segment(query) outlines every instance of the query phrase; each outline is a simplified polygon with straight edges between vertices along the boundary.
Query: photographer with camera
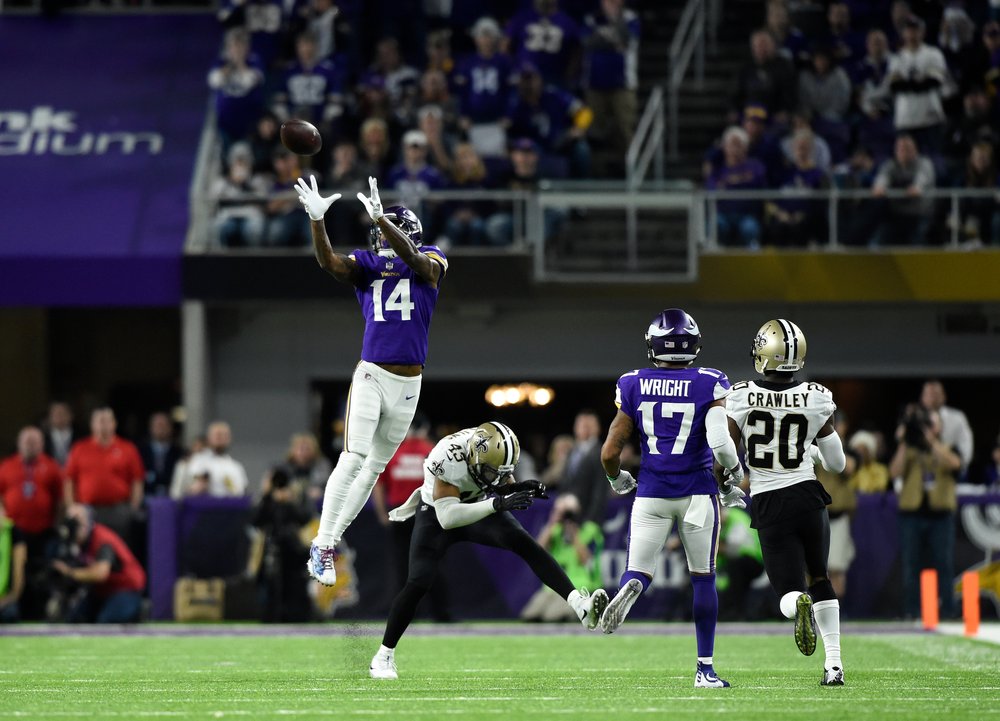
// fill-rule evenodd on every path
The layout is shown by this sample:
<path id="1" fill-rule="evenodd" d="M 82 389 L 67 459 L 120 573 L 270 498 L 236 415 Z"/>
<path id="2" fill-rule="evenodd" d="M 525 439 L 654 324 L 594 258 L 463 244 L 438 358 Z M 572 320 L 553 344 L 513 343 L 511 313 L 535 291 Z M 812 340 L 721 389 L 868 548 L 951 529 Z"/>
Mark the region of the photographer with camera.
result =
<path id="1" fill-rule="evenodd" d="M 890 476 L 895 479 L 898 497 L 901 557 L 903 580 L 904 616 L 916 619 L 920 614 L 919 575 L 923 568 L 935 568 L 938 574 L 940 613 L 945 618 L 954 617 L 956 608 L 952 590 L 954 571 L 955 514 L 957 507 L 956 482 L 962 463 L 959 453 L 941 441 L 941 419 L 937 411 L 929 411 L 918 403 L 910 403 L 905 409 L 896 433 L 898 445 L 889 467 Z"/>
<path id="2" fill-rule="evenodd" d="M 311 619 L 311 606 L 307 584 L 308 577 L 301 566 L 301 558 L 308 545 L 302 538 L 302 530 L 312 518 L 312 514 L 297 498 L 287 473 L 282 467 L 272 471 L 268 489 L 257 508 L 252 522 L 264 535 L 264 551 L 258 579 L 264 602 L 264 622 L 303 622 Z"/>
<path id="3" fill-rule="evenodd" d="M 70 608 L 65 620 L 69 622 L 126 623 L 139 621 L 141 606 L 141 594 L 146 582 L 146 573 L 120 536 L 106 526 L 94 522 L 92 509 L 75 503 L 67 509 L 65 518 L 58 528 L 61 541 L 55 558 L 51 563 L 52 569 L 59 575 L 84 588 L 84 593 Z"/>
<path id="4" fill-rule="evenodd" d="M 582 507 L 577 497 L 571 494 L 562 494 L 554 503 L 548 520 L 537 537 L 538 544 L 552 555 L 576 587 L 601 588 L 600 557 L 604 544 L 603 532 L 596 522 L 582 520 Z M 521 619 L 527 621 L 551 622 L 576 620 L 576 614 L 556 592 L 543 585 L 531 598 L 521 612 Z"/>

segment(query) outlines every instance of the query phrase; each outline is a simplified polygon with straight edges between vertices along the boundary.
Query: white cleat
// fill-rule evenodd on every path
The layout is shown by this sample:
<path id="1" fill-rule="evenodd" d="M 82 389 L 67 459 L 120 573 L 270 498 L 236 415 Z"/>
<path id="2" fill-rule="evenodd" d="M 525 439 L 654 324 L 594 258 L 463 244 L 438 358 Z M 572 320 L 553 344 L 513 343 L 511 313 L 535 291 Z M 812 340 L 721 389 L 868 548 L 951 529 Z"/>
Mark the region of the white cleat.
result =
<path id="1" fill-rule="evenodd" d="M 376 654 L 373 658 L 370 665 L 370 678 L 377 679 L 394 680 L 398 679 L 397 667 L 392 656 L 387 656 L 380 654 Z"/>
<path id="2" fill-rule="evenodd" d="M 334 546 L 323 546 L 313 543 L 310 549 L 310 556 L 307 562 L 307 568 L 310 576 L 317 581 L 328 586 L 334 586 L 337 579 L 335 567 L 335 562 L 337 555 Z"/>
<path id="3" fill-rule="evenodd" d="M 604 634 L 611 634 L 622 624 L 633 604 L 642 592 L 642 585 L 638 579 L 633 578 L 627 582 L 610 602 L 600 619 L 600 625 Z"/>
<path id="4" fill-rule="evenodd" d="M 836 666 L 834 666 L 829 669 L 825 669 L 823 679 L 820 684 L 823 686 L 844 686 L 844 677 L 843 668 Z"/>
<path id="5" fill-rule="evenodd" d="M 591 631 L 596 629 L 603 614 L 609 603 L 607 593 L 602 589 L 597 589 L 592 595 L 585 589 L 581 589 L 578 596 L 570 603 L 584 627 Z"/>
<path id="6" fill-rule="evenodd" d="M 694 688 L 728 688 L 731 686 L 729 682 L 723 679 L 719 678 L 711 665 L 706 665 L 699 662 L 697 665 L 694 683 Z"/>

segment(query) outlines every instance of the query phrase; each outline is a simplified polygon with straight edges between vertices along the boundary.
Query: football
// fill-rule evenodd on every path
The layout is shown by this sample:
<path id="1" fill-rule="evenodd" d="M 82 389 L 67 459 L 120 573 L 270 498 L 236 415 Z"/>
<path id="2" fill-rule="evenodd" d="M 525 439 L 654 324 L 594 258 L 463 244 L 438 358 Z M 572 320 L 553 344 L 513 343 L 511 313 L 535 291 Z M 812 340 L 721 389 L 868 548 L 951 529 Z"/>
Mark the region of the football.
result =
<path id="1" fill-rule="evenodd" d="M 283 145 L 289 150 L 298 155 L 309 156 L 316 154 L 322 148 L 322 138 L 316 127 L 307 121 L 296 119 L 291 119 L 284 122 L 280 127 L 280 138 Z"/>

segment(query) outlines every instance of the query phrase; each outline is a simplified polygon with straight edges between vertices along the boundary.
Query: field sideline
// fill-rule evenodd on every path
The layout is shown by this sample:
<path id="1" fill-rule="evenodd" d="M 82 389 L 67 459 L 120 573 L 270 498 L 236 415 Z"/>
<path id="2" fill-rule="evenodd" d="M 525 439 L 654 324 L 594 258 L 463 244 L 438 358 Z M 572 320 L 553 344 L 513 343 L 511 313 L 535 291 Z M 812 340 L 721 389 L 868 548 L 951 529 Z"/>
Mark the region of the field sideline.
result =
<path id="1" fill-rule="evenodd" d="M 700 719 L 721 714 L 746 719 L 1000 719 L 1000 645 L 941 634 L 924 633 L 902 624 L 846 624 L 843 644 L 848 686 L 821 689 L 822 651 L 807 659 L 796 651 L 788 624 L 721 624 L 715 655 L 717 670 L 734 685 L 732 689 L 693 690 L 694 646 L 691 624 L 636 624 L 609 638 L 569 626 L 528 626 L 517 624 L 415 625 L 397 649 L 400 679 L 395 682 L 369 680 L 366 667 L 379 642 L 381 624 L 336 624 L 282 627 L 251 625 L 181 626 L 166 624 L 114 629 L 27 626 L 0 628 L 0 718 L 57 719 L 373 718 L 430 721 L 434 719 Z M 996 628 L 986 626 L 984 636 L 997 637 Z"/>

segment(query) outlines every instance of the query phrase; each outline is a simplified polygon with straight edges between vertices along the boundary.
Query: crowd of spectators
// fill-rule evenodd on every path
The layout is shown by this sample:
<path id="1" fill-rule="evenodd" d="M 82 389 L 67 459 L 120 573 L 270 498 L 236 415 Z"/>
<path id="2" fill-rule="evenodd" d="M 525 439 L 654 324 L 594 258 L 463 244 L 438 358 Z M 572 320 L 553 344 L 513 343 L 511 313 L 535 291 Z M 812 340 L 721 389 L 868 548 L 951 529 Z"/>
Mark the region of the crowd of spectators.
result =
<path id="1" fill-rule="evenodd" d="M 216 242 L 223 247 L 296 247 L 309 244 L 308 226 L 290 184 L 301 172 L 316 175 L 321 183 L 351 197 L 371 175 L 422 215 L 426 236 L 439 243 L 504 245 L 511 243 L 510 210 L 486 203 L 419 205 L 426 191 L 446 189 L 516 189 L 545 178 L 622 177 L 624 157 L 636 123 L 639 20 L 622 0 L 590 0 L 560 4 L 558 0 L 415 3 L 393 1 L 321 0 L 287 3 L 276 0 L 225 0 L 218 14 L 223 35 L 219 60 L 208 74 L 221 150 L 221 172 L 210 193 L 218 208 L 215 226 Z M 310 121 L 321 131 L 325 146 L 312 158 L 293 157 L 279 144 L 279 124 L 291 116 Z M 334 242 L 355 243 L 365 215 L 345 201 L 344 208 L 326 217 Z M 517 150 L 533 159 L 518 164 Z"/>
<path id="2" fill-rule="evenodd" d="M 304 432 L 291 435 L 286 453 L 268 468 L 258 486 L 250 485 L 244 465 L 229 452 L 233 434 L 228 423 L 215 420 L 188 449 L 176 441 L 174 424 L 164 411 L 150 414 L 147 434 L 135 443 L 118 435 L 114 411 L 105 407 L 91 411 L 89 435 L 76 428 L 69 405 L 54 402 L 40 424 L 26 426 L 16 435 L 17 452 L 0 461 L 0 570 L 0 619 L 135 621 L 141 617 L 147 558 L 145 516 L 147 498 L 244 498 L 255 507 L 249 521 L 258 529 L 261 549 L 255 568 L 266 620 L 299 621 L 313 617 L 303 560 L 331 466 L 315 435 Z M 917 616 L 919 570 L 930 566 L 938 570 L 943 614 L 955 613 L 950 583 L 954 576 L 954 548 L 958 484 L 1000 484 L 1000 441 L 975 464 L 972 430 L 963 412 L 948 405 L 944 385 L 935 380 L 925 382 L 919 397 L 906 406 L 894 431 L 851 421 L 838 412 L 835 422 L 847 448 L 848 462 L 843 474 L 832 474 L 817 464 L 817 476 L 831 495 L 830 577 L 840 597 L 849 596 L 847 572 L 856 556 L 850 522 L 862 495 L 896 495 L 899 511 L 903 604 L 899 615 Z M 556 502 L 540 537 L 567 568 L 596 587 L 610 490 L 598 460 L 604 430 L 598 413 L 584 409 L 577 414 L 570 433 L 556 435 L 524 434 L 517 480 L 541 479 Z M 424 481 L 423 461 L 436 439 L 456 430 L 446 424 L 435 428 L 419 413 L 410 432 L 379 480 L 372 498 L 374 517 L 385 530 L 383 565 L 387 600 L 406 576 L 410 526 L 389 522 L 387 513 Z M 723 602 L 727 617 L 767 617 L 772 609 L 762 590 L 759 544 L 746 516 L 727 509 L 720 544 Z M 550 619 L 559 609 L 542 593 L 525 610 L 525 619 Z M 446 587 L 437 581 L 430 610 L 437 620 L 450 620 Z M 621 455 L 625 467 L 637 471 L 639 454 L 630 444 Z M 66 449 L 59 438 L 74 438 L 62 463 L 52 454 Z"/>
<path id="3" fill-rule="evenodd" d="M 996 8 L 984 0 L 910 4 L 904 0 L 854 1 L 767 0 L 764 24 L 749 36 L 750 57 L 740 69 L 730 98 L 729 125 L 704 157 L 703 176 L 708 190 L 779 190 L 790 196 L 764 202 L 743 198 L 718 201 L 715 232 L 721 246 L 755 249 L 763 245 L 810 248 L 829 241 L 828 215 L 826 202 L 794 198 L 796 191 L 831 187 L 867 192 L 840 201 L 838 243 L 856 246 L 920 246 L 950 237 L 955 232 L 966 245 L 1000 245 L 1000 201 L 996 147 L 1000 141 L 1000 30 Z M 929 191 L 942 188 L 988 189 L 995 192 L 963 200 L 955 214 L 949 204 L 927 196 Z"/>

